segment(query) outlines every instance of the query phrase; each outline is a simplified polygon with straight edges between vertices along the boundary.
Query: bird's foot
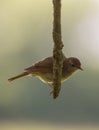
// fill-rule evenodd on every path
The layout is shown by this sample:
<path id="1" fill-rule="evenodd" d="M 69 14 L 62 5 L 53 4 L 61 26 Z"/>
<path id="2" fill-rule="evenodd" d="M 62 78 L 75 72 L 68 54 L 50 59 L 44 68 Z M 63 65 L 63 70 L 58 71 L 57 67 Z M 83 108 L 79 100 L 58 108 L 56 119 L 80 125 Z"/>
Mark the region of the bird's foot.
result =
<path id="1" fill-rule="evenodd" d="M 51 91 L 50 93 L 51 97 L 53 95 L 53 91 Z"/>

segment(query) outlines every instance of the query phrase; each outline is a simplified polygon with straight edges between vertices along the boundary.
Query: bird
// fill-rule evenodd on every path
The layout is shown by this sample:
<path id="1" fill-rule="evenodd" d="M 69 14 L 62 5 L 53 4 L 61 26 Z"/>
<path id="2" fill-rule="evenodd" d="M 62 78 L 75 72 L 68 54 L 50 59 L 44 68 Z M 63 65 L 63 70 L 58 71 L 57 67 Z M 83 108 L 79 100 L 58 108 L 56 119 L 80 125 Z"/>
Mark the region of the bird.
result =
<path id="1" fill-rule="evenodd" d="M 24 70 L 25 71 L 20 74 L 16 76 L 9 78 L 8 81 L 10 82 L 12 81 L 20 78 L 26 76 L 38 77 L 40 80 L 49 85 L 53 87 L 52 82 L 53 84 L 53 57 L 51 56 L 49 57 L 48 57 L 31 65 L 31 66 L 24 69 Z M 62 71 L 61 82 L 62 82 L 68 79 L 72 74 L 78 70 L 84 70 L 81 67 L 81 63 L 79 59 L 74 57 L 65 58 L 67 57 L 65 57 L 63 61 Z"/>

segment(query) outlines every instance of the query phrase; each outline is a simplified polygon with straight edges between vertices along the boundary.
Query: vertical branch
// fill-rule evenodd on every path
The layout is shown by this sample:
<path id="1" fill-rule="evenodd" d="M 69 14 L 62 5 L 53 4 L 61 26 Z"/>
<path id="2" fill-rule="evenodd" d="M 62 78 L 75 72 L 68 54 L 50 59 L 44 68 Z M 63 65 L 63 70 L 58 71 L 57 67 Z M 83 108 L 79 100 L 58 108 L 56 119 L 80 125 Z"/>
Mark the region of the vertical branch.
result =
<path id="1" fill-rule="evenodd" d="M 61 87 L 61 79 L 62 73 L 63 57 L 62 51 L 63 45 L 61 35 L 61 0 L 53 0 L 53 12 L 54 10 L 53 14 L 53 18 L 54 16 L 53 21 L 53 39 L 54 43 L 53 54 L 53 90 L 54 88 L 53 93 L 53 98 L 57 98 L 59 94 Z"/>

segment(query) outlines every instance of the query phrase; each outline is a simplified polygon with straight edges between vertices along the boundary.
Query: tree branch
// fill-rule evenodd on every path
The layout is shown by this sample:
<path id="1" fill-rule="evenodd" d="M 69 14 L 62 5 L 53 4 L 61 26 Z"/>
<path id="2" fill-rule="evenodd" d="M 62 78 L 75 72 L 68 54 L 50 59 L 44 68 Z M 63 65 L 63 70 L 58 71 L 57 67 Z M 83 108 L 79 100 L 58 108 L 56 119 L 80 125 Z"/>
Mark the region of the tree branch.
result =
<path id="1" fill-rule="evenodd" d="M 63 59 L 63 55 L 62 51 L 63 45 L 61 34 L 61 0 L 53 0 L 53 12 L 54 10 L 53 15 L 54 19 L 53 20 L 53 39 L 54 43 L 53 54 L 53 90 L 54 88 L 53 93 L 53 98 L 57 98 L 59 94 L 61 87 L 61 81 L 62 71 Z"/>

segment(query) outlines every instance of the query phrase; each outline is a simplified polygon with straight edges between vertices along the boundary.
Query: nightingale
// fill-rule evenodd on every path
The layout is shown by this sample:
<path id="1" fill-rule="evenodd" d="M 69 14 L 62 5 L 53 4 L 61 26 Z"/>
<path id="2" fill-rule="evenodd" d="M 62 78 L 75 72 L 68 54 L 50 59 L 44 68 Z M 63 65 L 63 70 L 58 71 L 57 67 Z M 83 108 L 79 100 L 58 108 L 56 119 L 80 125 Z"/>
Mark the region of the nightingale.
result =
<path id="1" fill-rule="evenodd" d="M 53 57 L 48 57 L 40 61 L 35 63 L 31 66 L 27 68 L 24 69 L 24 72 L 14 77 L 8 79 L 8 81 L 12 81 L 22 77 L 27 76 L 29 75 L 34 77 L 34 76 L 39 78 L 42 81 L 53 87 L 52 85 L 53 79 Z M 76 71 L 79 70 L 84 70 L 81 68 L 81 64 L 79 60 L 80 59 L 78 59 L 74 57 L 69 57 L 71 58 L 64 58 L 62 70 L 62 74 L 61 81 L 62 82 L 64 81 Z"/>

